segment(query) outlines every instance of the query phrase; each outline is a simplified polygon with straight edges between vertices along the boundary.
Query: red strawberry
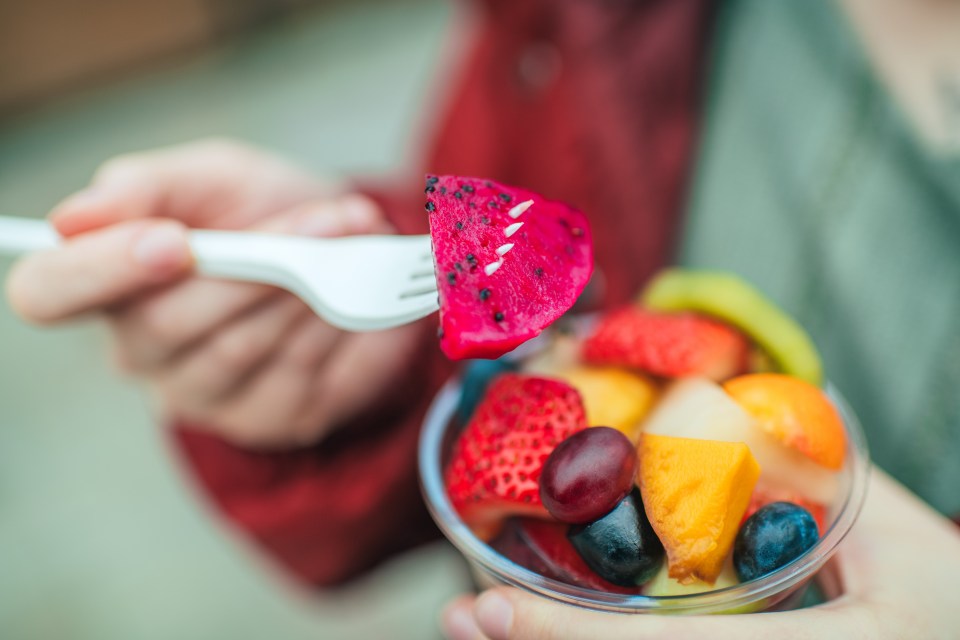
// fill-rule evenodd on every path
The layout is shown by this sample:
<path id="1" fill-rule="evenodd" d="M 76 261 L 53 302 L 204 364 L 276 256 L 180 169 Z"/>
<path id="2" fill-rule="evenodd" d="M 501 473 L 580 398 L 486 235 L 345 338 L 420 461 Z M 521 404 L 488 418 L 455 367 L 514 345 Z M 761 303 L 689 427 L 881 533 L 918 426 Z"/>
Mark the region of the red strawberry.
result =
<path id="1" fill-rule="evenodd" d="M 741 525 L 761 507 L 774 502 L 789 502 L 807 509 L 815 519 L 821 537 L 825 530 L 826 514 L 826 507 L 822 504 L 809 500 L 789 489 L 757 485 L 754 490 L 749 504 L 741 521 Z"/>
<path id="2" fill-rule="evenodd" d="M 716 380 L 723 380 L 746 370 L 750 352 L 750 344 L 742 334 L 723 323 L 692 313 L 658 313 L 634 307 L 627 307 L 604 316 L 599 323 L 595 332 L 585 343 L 583 354 L 588 362 L 632 367 L 663 377 L 703 376 Z"/>
<path id="3" fill-rule="evenodd" d="M 629 594 L 639 594 L 643 590 L 639 587 L 628 588 L 616 585 L 605 580 L 591 570 L 567 538 L 568 524 L 521 518 L 511 521 L 501 534 L 490 543 L 493 548 L 516 563 L 542 575 L 568 583 L 606 592 Z"/>
<path id="4" fill-rule="evenodd" d="M 578 392 L 563 381 L 512 374 L 505 374 L 493 382 L 454 446 L 450 462 L 446 470 L 447 490 L 452 503 L 466 523 L 481 537 L 488 539 L 498 531 L 505 518 L 511 515 L 528 515 L 550 519 L 540 500 L 538 482 L 544 461 L 560 442 L 587 426 L 582 400 Z"/>

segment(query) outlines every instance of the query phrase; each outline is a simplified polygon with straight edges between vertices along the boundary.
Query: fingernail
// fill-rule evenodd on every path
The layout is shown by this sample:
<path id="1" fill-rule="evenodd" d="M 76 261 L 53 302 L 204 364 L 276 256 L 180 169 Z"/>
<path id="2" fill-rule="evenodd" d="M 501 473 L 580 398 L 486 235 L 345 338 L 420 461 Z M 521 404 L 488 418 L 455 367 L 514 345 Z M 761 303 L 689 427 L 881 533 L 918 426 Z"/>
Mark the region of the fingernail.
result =
<path id="1" fill-rule="evenodd" d="M 103 205 L 109 198 L 109 193 L 101 188 L 97 187 L 89 187 L 85 189 L 77 192 L 63 200 L 55 209 L 59 211 L 79 211 L 93 209 Z"/>
<path id="2" fill-rule="evenodd" d="M 456 604 L 447 608 L 443 613 L 441 617 L 441 625 L 443 633 L 448 640 L 473 640 L 478 635 L 478 629 L 468 608 L 460 604 Z"/>
<path id="3" fill-rule="evenodd" d="M 178 226 L 171 224 L 165 224 L 152 227 L 142 232 L 133 245 L 132 252 L 134 259 L 142 265 L 156 270 L 173 271 L 183 267 L 189 261 L 189 254 L 183 230 Z"/>
<path id="4" fill-rule="evenodd" d="M 90 187 L 73 194 L 65 198 L 54 207 L 51 215 L 56 216 L 67 214 L 77 211 L 93 208 L 103 200 L 103 192 L 95 187 Z"/>
<path id="5" fill-rule="evenodd" d="M 353 225 L 362 225 L 366 224 L 370 221 L 374 214 L 372 203 L 366 197 L 354 196 L 350 196 L 343 199 L 341 205 L 343 209 L 346 220 Z"/>
<path id="6" fill-rule="evenodd" d="M 321 209 L 320 211 L 307 214 L 301 217 L 296 226 L 296 233 L 302 235 L 323 237 L 338 233 L 343 224 L 327 209 Z"/>
<path id="7" fill-rule="evenodd" d="M 495 591 L 491 591 L 480 596 L 475 606 L 475 616 L 480 629 L 492 640 L 507 640 L 510 627 L 512 623 L 513 609 L 511 602 Z"/>

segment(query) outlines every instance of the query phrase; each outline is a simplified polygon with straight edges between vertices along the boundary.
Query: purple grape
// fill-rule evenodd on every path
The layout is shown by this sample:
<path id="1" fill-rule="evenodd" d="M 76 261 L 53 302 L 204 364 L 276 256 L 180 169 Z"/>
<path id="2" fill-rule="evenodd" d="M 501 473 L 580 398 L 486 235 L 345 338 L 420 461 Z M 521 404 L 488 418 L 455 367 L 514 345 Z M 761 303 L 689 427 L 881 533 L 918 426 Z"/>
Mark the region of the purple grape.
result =
<path id="1" fill-rule="evenodd" d="M 580 431 L 559 444 L 545 461 L 540 479 L 540 494 L 543 504 L 553 517 L 563 522 L 578 524 L 594 521 L 609 512 L 628 495 L 634 485 L 637 462 L 636 452 L 630 440 L 620 432 L 608 427 L 594 427 Z"/>

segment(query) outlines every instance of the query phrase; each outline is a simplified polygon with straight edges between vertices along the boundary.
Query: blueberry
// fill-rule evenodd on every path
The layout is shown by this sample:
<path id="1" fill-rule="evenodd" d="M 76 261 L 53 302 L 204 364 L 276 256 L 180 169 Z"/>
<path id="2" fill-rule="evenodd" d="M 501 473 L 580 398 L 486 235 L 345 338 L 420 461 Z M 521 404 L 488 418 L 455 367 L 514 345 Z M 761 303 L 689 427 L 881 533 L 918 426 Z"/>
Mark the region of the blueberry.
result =
<path id="1" fill-rule="evenodd" d="M 664 558 L 664 549 L 646 517 L 639 492 L 636 488 L 611 511 L 601 518 L 589 524 L 570 527 L 568 538 L 589 567 L 601 577 L 610 582 L 622 586 L 638 586 L 650 580 L 659 570 Z"/>
<path id="2" fill-rule="evenodd" d="M 788 502 L 774 502 L 761 507 L 742 525 L 736 538 L 733 557 L 735 569 L 740 580 L 744 582 L 766 575 L 793 561 L 815 545 L 819 538 L 818 529 L 815 519 L 807 509 Z"/>
<path id="3" fill-rule="evenodd" d="M 469 420 L 484 394 L 491 381 L 499 375 L 517 369 L 517 364 L 507 360 L 499 359 L 497 360 L 472 360 L 467 363 L 462 374 L 462 390 L 456 413 L 459 420 L 464 424 Z"/>

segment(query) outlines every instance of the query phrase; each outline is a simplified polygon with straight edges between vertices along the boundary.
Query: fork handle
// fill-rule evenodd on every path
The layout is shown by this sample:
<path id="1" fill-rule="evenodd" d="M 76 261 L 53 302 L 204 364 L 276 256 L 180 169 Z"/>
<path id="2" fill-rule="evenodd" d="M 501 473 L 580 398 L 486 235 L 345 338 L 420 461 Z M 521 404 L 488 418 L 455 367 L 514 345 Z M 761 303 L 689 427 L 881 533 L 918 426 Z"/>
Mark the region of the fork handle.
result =
<path id="1" fill-rule="evenodd" d="M 271 284 L 280 284 L 277 279 L 282 277 L 271 264 L 275 261 L 276 247 L 263 241 L 263 236 L 253 237 L 246 233 L 238 232 L 198 230 L 189 232 L 188 240 L 196 261 L 197 270 L 206 275 L 238 280 L 261 282 Z M 28 253 L 56 248 L 60 243 L 60 237 L 48 223 L 42 220 L 0 216 L 0 254 L 14 257 Z"/>
<path id="2" fill-rule="evenodd" d="M 254 234 L 247 232 L 196 230 L 189 232 L 189 243 L 195 259 L 197 271 L 208 276 L 282 286 L 289 286 L 287 272 L 277 266 L 277 256 L 282 254 L 286 246 L 271 242 L 273 236 L 266 234 Z M 292 238 L 283 236 L 282 241 L 288 244 Z"/>
<path id="3" fill-rule="evenodd" d="M 41 220 L 13 217 L 6 217 L 0 216 L 0 255 L 17 256 L 27 253 L 55 248 L 59 243 L 59 236 L 47 222 Z"/>

